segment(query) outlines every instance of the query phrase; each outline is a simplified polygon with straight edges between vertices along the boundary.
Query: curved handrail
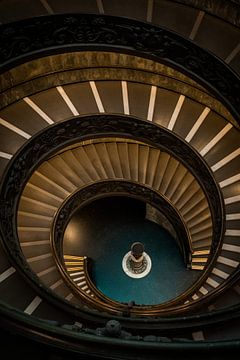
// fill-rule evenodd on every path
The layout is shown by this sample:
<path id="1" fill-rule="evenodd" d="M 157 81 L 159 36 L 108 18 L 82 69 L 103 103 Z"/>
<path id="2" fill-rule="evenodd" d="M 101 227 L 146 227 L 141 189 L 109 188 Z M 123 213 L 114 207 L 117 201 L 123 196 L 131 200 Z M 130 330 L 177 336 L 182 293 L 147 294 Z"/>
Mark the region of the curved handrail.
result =
<path id="1" fill-rule="evenodd" d="M 161 195 L 156 191 L 146 186 L 144 186 L 132 181 L 118 180 L 103 180 L 84 187 L 76 191 L 64 202 L 55 215 L 54 221 L 52 226 L 51 235 L 51 245 L 54 257 L 59 270 L 69 284 L 69 276 L 66 277 L 66 260 L 62 249 L 64 232 L 68 223 L 75 211 L 81 209 L 94 200 L 108 196 L 117 195 L 132 197 L 148 203 L 158 209 L 164 208 L 166 217 L 170 220 L 174 222 L 174 227 L 181 239 L 181 247 L 186 267 L 190 251 L 187 227 L 180 215 L 171 205 L 163 195 Z M 77 292 L 85 301 L 100 310 L 106 310 L 110 312 L 115 312 L 120 313 L 125 311 L 126 306 L 121 303 L 112 300 L 100 292 L 90 280 L 86 266 L 87 257 L 81 257 L 82 266 L 86 274 L 86 278 L 87 284 L 94 296 L 88 295 L 80 289 Z M 156 314 L 156 307 L 161 309 L 161 305 L 155 306 L 145 306 L 144 305 L 136 307 L 136 313 L 140 313 L 144 314 L 144 309 L 154 309 Z M 70 280 L 72 289 L 76 291 L 79 288 Z M 76 258 L 76 264 L 78 260 L 76 256 L 70 256 L 70 258 Z M 177 296 L 176 303 L 179 303 L 179 299 Z"/>
<path id="2" fill-rule="evenodd" d="M 4 243 L 4 245 L 11 258 L 13 258 L 20 271 L 29 279 L 30 278 L 36 290 L 43 292 L 43 296 L 47 296 L 50 301 L 54 300 L 52 295 L 48 296 L 50 291 L 41 286 L 38 278 L 32 271 L 22 255 L 17 235 L 16 222 L 16 218 L 18 203 L 23 189 L 26 183 L 33 172 L 43 161 L 61 149 L 74 143 L 96 137 L 111 136 L 115 136 L 129 138 L 133 138 L 162 149 L 172 154 L 189 168 L 194 175 L 198 180 L 204 190 L 211 209 L 214 230 L 211 253 L 212 260 L 208 265 L 202 275 L 196 283 L 197 287 L 208 275 L 209 270 L 213 265 L 218 254 L 224 231 L 224 213 L 223 200 L 219 189 L 210 171 L 205 163 L 196 152 L 185 142 L 169 131 L 161 127 L 150 122 L 139 120 L 130 116 L 110 115 L 90 115 L 92 116 L 75 117 L 68 121 L 55 124 L 42 131 L 38 134 L 34 136 L 23 146 L 13 158 L 10 163 L 3 179 L 0 196 L 2 219 L 0 230 Z M 64 306 L 69 307 L 71 306 L 66 302 Z M 186 305 L 182 308 L 186 309 Z"/>
<path id="3" fill-rule="evenodd" d="M 166 64 L 187 74 L 215 94 L 226 106 L 239 123 L 240 119 L 240 81 L 237 75 L 220 59 L 188 40 L 171 31 L 146 23 L 130 19 L 103 15 L 81 14 L 58 14 L 60 15 L 43 16 L 0 26 L 0 73 L 19 64 L 38 57 L 61 52 L 97 49 L 107 51 L 113 50 L 142 56 Z"/>
<path id="4" fill-rule="evenodd" d="M 179 359 L 179 353 L 191 355 L 193 350 L 196 358 L 196 351 L 199 351 L 201 359 L 204 354 L 209 355 L 214 354 L 214 357 L 218 353 L 225 356 L 240 348 L 240 344 L 239 339 L 220 341 L 197 341 L 177 339 L 172 338 L 176 328 L 172 328 L 173 333 L 166 333 L 162 336 L 151 335 L 154 333 L 154 328 L 149 329 L 151 336 L 141 334 L 141 329 L 138 330 L 139 335 L 133 335 L 127 332 L 128 338 L 117 336 L 106 336 L 98 334 L 97 329 L 78 328 L 70 325 L 63 325 L 49 321 L 45 321 L 31 316 L 26 315 L 17 310 L 11 308 L 0 302 L 0 313 L 1 321 L 0 326 L 3 331 L 16 334 L 21 337 L 21 341 L 27 338 L 26 348 L 29 352 L 33 345 L 35 353 L 38 346 L 45 345 L 53 354 L 53 349 L 58 349 L 58 356 L 60 351 L 66 351 L 73 354 L 91 354 L 95 353 L 100 357 L 107 354 L 113 356 L 119 356 L 128 358 L 131 353 L 136 354 L 136 349 L 138 349 L 138 358 L 144 360 L 156 356 L 156 352 L 170 356 L 175 356 Z M 240 313 L 235 313 L 235 318 L 239 318 Z M 196 330 L 202 323 L 192 328 Z"/>

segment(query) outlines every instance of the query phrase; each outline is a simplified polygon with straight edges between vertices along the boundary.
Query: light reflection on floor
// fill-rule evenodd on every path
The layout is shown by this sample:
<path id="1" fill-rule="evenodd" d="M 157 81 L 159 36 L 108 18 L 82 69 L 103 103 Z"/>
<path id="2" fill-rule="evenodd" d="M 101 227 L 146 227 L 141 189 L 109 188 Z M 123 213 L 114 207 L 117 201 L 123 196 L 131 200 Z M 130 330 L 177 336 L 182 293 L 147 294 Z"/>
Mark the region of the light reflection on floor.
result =
<path id="1" fill-rule="evenodd" d="M 64 252 L 73 255 L 84 255 L 90 257 L 93 261 L 93 267 L 92 272 L 93 280 L 99 290 L 112 299 L 122 302 L 127 302 L 134 300 L 136 304 L 143 304 L 147 305 L 158 304 L 169 300 L 179 295 L 190 286 L 200 276 L 200 272 L 186 269 L 178 247 L 171 235 L 157 224 L 145 219 L 145 208 L 144 204 L 131 199 L 115 197 L 96 201 L 77 213 L 68 225 L 64 240 Z M 146 277 L 138 279 L 131 278 L 122 271 L 122 259 L 134 241 L 140 241 L 145 245 L 145 249 L 152 261 L 152 270 Z"/>

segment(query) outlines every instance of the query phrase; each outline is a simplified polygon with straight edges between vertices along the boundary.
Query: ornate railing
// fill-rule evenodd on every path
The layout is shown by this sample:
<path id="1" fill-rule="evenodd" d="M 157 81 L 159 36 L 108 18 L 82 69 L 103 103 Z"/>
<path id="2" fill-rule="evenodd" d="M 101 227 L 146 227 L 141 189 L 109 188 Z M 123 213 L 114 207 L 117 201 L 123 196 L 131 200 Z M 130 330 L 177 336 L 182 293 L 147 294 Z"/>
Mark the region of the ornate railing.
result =
<path id="1" fill-rule="evenodd" d="M 164 196 L 146 186 L 141 185 L 135 182 L 125 181 L 108 180 L 106 181 L 101 181 L 85 187 L 77 191 L 70 197 L 69 196 L 59 209 L 55 217 L 52 233 L 52 239 L 53 245 L 56 255 L 62 264 L 63 256 L 63 252 L 62 248 L 64 232 L 68 223 L 73 215 L 75 211 L 85 206 L 89 203 L 99 198 L 116 195 L 126 196 L 138 199 L 144 202 L 147 202 L 160 211 L 164 210 L 164 214 L 172 224 L 178 235 L 180 247 L 184 260 L 185 266 L 189 265 L 190 243 L 188 231 L 184 222 L 178 211 L 174 208 Z"/>
<path id="2" fill-rule="evenodd" d="M 113 51 L 129 53 L 152 59 L 158 62 L 164 63 L 185 73 L 204 86 L 225 104 L 234 117 L 239 121 L 240 116 L 240 82 L 236 74 L 231 71 L 221 60 L 191 42 L 168 30 L 150 24 L 122 18 L 99 15 L 79 14 L 71 14 L 69 15 L 58 15 L 35 18 L 1 26 L 0 33 L 0 72 L 32 59 L 43 56 L 61 52 L 85 50 Z"/>
<path id="3" fill-rule="evenodd" d="M 91 115 L 93 116 L 76 117 L 66 122 L 56 124 L 41 132 L 29 140 L 12 159 L 3 179 L 0 196 L 1 208 L 1 220 L 0 232 L 3 243 L 11 259 L 13 259 L 20 272 L 29 279 L 36 290 L 41 292 L 43 296 L 47 296 L 49 301 L 54 301 L 60 306 L 58 297 L 53 295 L 52 292 L 42 285 L 37 277 L 30 268 L 21 252 L 17 234 L 16 223 L 17 209 L 19 200 L 24 187 L 31 175 L 38 166 L 42 162 L 58 151 L 72 144 L 88 139 L 100 137 L 123 137 L 136 139 L 164 150 L 172 154 L 178 159 L 183 162 L 196 178 L 203 189 L 208 200 L 211 212 L 214 231 L 210 256 L 211 260 L 202 275 L 194 286 L 198 286 L 207 276 L 218 254 L 218 250 L 221 244 L 222 238 L 224 231 L 224 210 L 222 197 L 218 187 L 210 171 L 195 150 L 191 149 L 188 144 L 169 131 L 152 123 L 139 120 L 130 117 L 113 115 Z M 66 302 L 62 301 L 61 306 L 66 307 L 70 311 L 70 305 Z M 183 309 L 187 309 L 187 304 Z"/>
<path id="4" fill-rule="evenodd" d="M 144 202 L 147 202 L 157 209 L 162 211 L 164 208 L 164 213 L 170 222 L 174 224 L 174 228 L 178 235 L 180 248 L 185 263 L 185 267 L 189 265 L 190 256 L 190 243 L 187 229 L 180 215 L 162 195 L 155 191 L 147 187 L 134 182 L 124 181 L 108 180 L 106 181 L 101 181 L 85 187 L 75 192 L 72 196 L 68 197 L 59 209 L 55 216 L 51 236 L 51 242 L 56 263 L 66 282 L 69 283 L 69 278 L 65 269 L 66 265 L 65 255 L 63 252 L 63 241 L 65 230 L 71 218 L 76 211 L 81 209 L 91 202 L 97 199 L 113 195 L 133 197 Z M 86 279 L 89 288 L 94 296 L 94 298 L 83 291 L 71 281 L 71 288 L 82 298 L 84 302 L 89 303 L 93 308 L 104 309 L 110 312 L 118 314 L 125 311 L 126 306 L 110 299 L 100 292 L 99 292 L 90 279 Z M 144 313 L 145 308 L 149 314 L 149 306 L 137 306 L 134 313 Z M 156 312 L 156 306 L 151 308 Z M 88 272 L 85 265 L 85 274 Z"/>
<path id="5" fill-rule="evenodd" d="M 150 25 L 127 19 L 122 19 L 93 15 L 60 15 L 51 17 L 44 17 L 8 25 L 1 26 L 0 43 L 0 50 L 1 72 L 23 62 L 44 55 L 66 51 L 90 49 L 129 52 L 162 62 L 181 70 L 197 80 L 218 96 L 239 122 L 240 102 L 240 85 L 238 77 L 218 59 L 190 42 L 166 30 Z M 136 136 L 151 142 L 163 140 L 163 147 L 168 145 L 180 156 L 178 146 L 161 135 L 161 130 L 157 130 L 153 137 L 151 124 L 143 124 L 136 120 L 129 125 L 126 120 L 114 118 L 109 124 L 106 117 L 98 123 L 95 119 L 90 117 L 84 120 L 75 119 L 65 124 L 57 124 L 30 140 L 28 144 L 15 156 L 7 170 L 1 189 L 0 212 L 2 223 L 0 231 L 0 237 L 11 257 L 12 255 L 18 269 L 23 275 L 32 280 L 32 284 L 39 292 L 39 280 L 30 270 L 22 255 L 17 239 L 16 222 L 16 214 L 19 197 L 25 183 L 38 164 L 63 146 L 71 143 L 75 140 L 95 136 L 96 130 L 109 134 L 120 125 L 117 131 L 122 136 Z M 68 348 L 84 352 L 90 346 L 83 342 L 92 343 L 92 334 L 79 343 L 79 335 L 73 336 L 72 332 L 31 319 L 1 304 L 0 308 L 1 316 L 1 325 L 20 333 L 24 334 L 45 343 L 50 342 L 49 338 L 53 339 L 54 345 L 62 348 L 66 344 Z M 207 191 L 213 211 L 216 215 L 215 224 L 217 231 L 215 247 L 223 232 L 223 212 L 221 196 L 210 173 L 194 152 L 182 142 L 187 162 L 192 157 L 191 168 L 205 183 Z M 240 316 L 240 309 L 238 304 L 228 309 L 207 314 L 189 316 L 169 319 L 155 327 L 163 329 L 187 327 L 197 329 L 207 325 L 233 319 Z M 198 350 L 206 349 L 207 353 L 212 350 L 239 347 L 239 341 L 227 341 L 223 343 L 207 344 L 180 344 L 174 347 L 178 351 L 184 348 Z M 117 345 L 119 341 L 101 337 L 97 343 L 98 355 L 100 344 Z M 45 288 L 42 290 L 49 300 L 59 306 L 59 298 Z M 91 319 L 90 312 L 81 310 L 82 318 Z M 159 343 L 158 347 L 163 350 L 170 349 L 166 344 Z M 149 349 L 157 345 L 153 344 L 141 343 Z M 152 329 L 156 322 L 150 322 L 145 326 Z M 133 352 L 136 346 L 142 346 L 132 341 Z M 69 311 L 68 304 L 62 304 L 63 308 Z M 107 317 L 106 313 L 101 318 L 102 324 Z M 132 328 L 137 326 L 133 320 Z M 73 307 L 73 314 L 78 309 Z M 127 319 L 130 324 L 133 319 Z M 96 312 L 93 318 L 96 320 Z M 121 356 L 124 351 L 122 347 Z"/>
<path id="6" fill-rule="evenodd" d="M 61 324 L 57 322 L 50 321 L 46 321 L 27 316 L 16 310 L 10 308 L 4 304 L 0 302 L 0 314 L 1 320 L 0 324 L 2 340 L 2 345 L 1 349 L 2 353 L 12 354 L 11 345 L 9 348 L 9 336 L 17 337 L 21 339 L 21 348 L 25 353 L 35 356 L 40 352 L 41 356 L 45 355 L 49 358 L 49 354 L 59 356 L 63 359 L 69 359 L 70 353 L 74 358 L 77 352 L 78 355 L 95 354 L 99 358 L 104 358 L 107 356 L 126 358 L 136 356 L 136 348 L 137 350 L 137 359 L 156 359 L 156 354 L 173 359 L 178 359 L 180 354 L 187 356 L 193 356 L 197 359 L 201 359 L 205 356 L 218 356 L 218 359 L 224 359 L 239 350 L 239 340 L 213 341 L 215 342 L 183 340 L 177 337 L 178 328 L 181 332 L 183 324 L 183 318 L 175 319 L 175 328 L 171 336 L 171 330 L 166 330 L 166 328 L 171 329 L 171 320 L 161 331 L 157 330 L 156 336 L 153 322 L 150 328 L 143 333 L 139 327 L 133 331 L 131 329 L 125 330 L 121 327 L 122 321 L 118 322 L 110 320 L 106 320 L 102 325 L 89 328 L 82 323 L 77 322 L 72 324 Z M 239 309 L 234 308 L 229 313 L 227 318 L 221 313 L 215 315 L 216 321 L 224 318 L 226 326 L 231 327 L 231 319 L 239 319 L 240 315 Z M 211 317 L 203 319 L 203 315 L 197 316 L 193 315 L 191 321 L 193 326 L 195 320 L 195 331 L 211 322 Z M 14 346 L 14 355 L 16 355 L 16 350 Z M 20 345 L 19 341 L 18 343 L 14 345 Z"/>

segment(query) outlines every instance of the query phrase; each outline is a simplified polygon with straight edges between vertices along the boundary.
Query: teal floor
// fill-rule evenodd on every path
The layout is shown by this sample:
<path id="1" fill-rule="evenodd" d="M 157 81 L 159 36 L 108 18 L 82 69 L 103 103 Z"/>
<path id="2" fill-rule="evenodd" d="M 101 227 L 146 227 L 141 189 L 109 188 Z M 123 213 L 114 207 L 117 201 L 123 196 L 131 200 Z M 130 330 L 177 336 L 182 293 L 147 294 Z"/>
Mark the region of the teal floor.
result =
<path id="1" fill-rule="evenodd" d="M 135 303 L 148 305 L 159 304 L 172 299 L 179 295 L 192 285 L 200 275 L 199 271 L 186 270 L 178 247 L 171 235 L 159 225 L 145 219 L 145 205 L 129 198 L 113 198 L 103 199 L 89 205 L 75 215 L 69 224 L 64 241 L 64 253 L 71 254 L 85 255 L 93 259 L 92 278 L 99 290 L 112 299 L 122 302 L 135 301 Z M 137 240 L 144 244 L 145 250 L 152 260 L 152 270 L 146 277 L 138 279 L 131 278 L 122 271 L 122 257 L 130 250 L 131 244 Z"/>

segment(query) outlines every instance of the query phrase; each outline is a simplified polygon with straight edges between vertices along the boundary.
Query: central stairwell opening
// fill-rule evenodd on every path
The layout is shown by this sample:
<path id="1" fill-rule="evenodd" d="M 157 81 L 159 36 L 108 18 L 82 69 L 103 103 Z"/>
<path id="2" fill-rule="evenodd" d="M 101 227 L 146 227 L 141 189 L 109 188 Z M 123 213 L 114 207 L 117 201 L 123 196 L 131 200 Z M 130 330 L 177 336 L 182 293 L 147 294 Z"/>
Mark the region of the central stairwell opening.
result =
<path id="1" fill-rule="evenodd" d="M 113 300 L 124 303 L 134 301 L 136 305 L 149 305 L 158 304 L 172 299 L 178 296 L 194 283 L 201 273 L 196 270 L 190 270 L 186 268 L 179 248 L 173 236 L 161 226 L 151 221 L 146 218 L 146 203 L 132 198 L 120 196 L 112 196 L 94 201 L 74 213 L 66 228 L 63 243 L 63 254 L 80 255 L 87 256 L 92 263 L 91 277 L 93 282 L 100 291 Z M 122 259 L 129 250 L 132 243 L 138 241 L 142 242 L 152 262 L 151 272 L 145 277 L 140 279 L 131 278 L 125 274 L 122 268 Z"/>

